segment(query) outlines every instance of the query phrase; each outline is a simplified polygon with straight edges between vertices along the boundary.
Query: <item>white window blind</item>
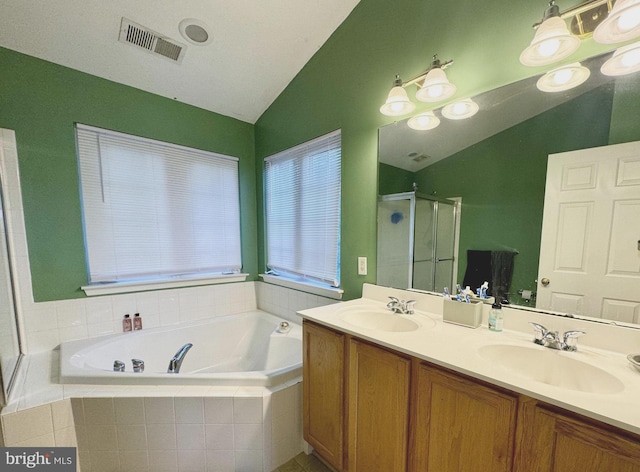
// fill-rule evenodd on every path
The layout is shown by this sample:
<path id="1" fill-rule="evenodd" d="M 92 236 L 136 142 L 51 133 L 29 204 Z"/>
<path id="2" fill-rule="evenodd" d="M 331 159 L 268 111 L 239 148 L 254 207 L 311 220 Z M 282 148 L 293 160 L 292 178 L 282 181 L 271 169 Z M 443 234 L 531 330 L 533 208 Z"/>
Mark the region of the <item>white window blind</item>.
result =
<path id="1" fill-rule="evenodd" d="M 340 283 L 340 267 L 339 263 L 340 245 L 341 163 L 341 134 L 338 130 L 265 159 L 266 224 L 267 232 L 267 264 L 269 269 L 280 273 L 338 287 Z"/>
<path id="2" fill-rule="evenodd" d="M 77 140 L 87 255 L 91 283 L 154 279 L 241 271 L 239 204 L 238 160 L 231 157 L 77 124 Z"/>

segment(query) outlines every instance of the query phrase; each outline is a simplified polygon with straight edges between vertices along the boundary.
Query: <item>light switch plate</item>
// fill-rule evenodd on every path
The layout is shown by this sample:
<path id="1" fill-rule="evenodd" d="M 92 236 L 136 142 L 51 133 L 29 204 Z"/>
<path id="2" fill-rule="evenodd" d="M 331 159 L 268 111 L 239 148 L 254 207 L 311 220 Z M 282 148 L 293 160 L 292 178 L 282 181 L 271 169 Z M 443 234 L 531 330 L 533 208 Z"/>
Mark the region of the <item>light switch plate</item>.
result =
<path id="1" fill-rule="evenodd" d="M 367 275 L 367 257 L 363 257 L 362 256 L 358 257 L 358 275 Z"/>

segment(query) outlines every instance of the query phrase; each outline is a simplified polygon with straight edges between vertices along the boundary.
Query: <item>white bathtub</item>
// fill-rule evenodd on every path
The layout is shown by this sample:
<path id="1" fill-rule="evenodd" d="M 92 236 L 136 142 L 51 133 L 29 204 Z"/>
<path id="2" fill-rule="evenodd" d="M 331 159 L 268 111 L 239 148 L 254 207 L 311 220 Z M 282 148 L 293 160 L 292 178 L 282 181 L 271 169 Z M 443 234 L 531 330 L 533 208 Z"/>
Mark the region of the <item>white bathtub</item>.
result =
<path id="1" fill-rule="evenodd" d="M 284 320 L 262 311 L 252 311 L 244 313 L 220 317 L 188 323 L 63 343 L 60 352 L 60 370 L 62 383 L 144 385 L 215 385 L 266 386 L 279 385 L 302 375 L 302 326 L 289 322 L 290 330 L 287 334 L 277 332 L 278 325 Z M 194 345 L 185 356 L 179 374 L 167 373 L 169 362 L 179 348 L 188 342 Z M 143 373 L 134 373 L 131 359 L 142 359 L 146 365 Z M 125 372 L 113 372 L 113 366 L 116 359 L 126 363 Z"/>

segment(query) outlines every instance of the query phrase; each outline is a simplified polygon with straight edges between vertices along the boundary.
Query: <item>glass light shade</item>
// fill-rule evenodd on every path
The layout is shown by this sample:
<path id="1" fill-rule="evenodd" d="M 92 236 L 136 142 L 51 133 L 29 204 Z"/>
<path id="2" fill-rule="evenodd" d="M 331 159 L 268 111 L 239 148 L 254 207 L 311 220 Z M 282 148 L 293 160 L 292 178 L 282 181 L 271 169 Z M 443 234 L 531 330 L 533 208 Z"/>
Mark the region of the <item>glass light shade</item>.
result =
<path id="1" fill-rule="evenodd" d="M 442 115 L 447 118 L 453 120 L 460 120 L 468 118 L 473 116 L 478 112 L 479 108 L 476 102 L 470 99 L 465 99 L 446 105 L 442 110 Z"/>
<path id="2" fill-rule="evenodd" d="M 597 26 L 593 33 L 593 37 L 596 42 L 604 44 L 610 44 L 629 40 L 634 38 L 640 36 L 640 0 L 617 0 L 611 11 L 605 20 Z"/>
<path id="3" fill-rule="evenodd" d="M 454 95 L 457 89 L 455 85 L 449 82 L 444 71 L 440 68 L 432 68 L 427 74 L 423 84 L 416 94 L 416 99 L 417 99 L 423 102 L 436 102 L 444 100 Z"/>
<path id="4" fill-rule="evenodd" d="M 604 63 L 601 68 L 602 73 L 608 76 L 618 76 L 632 73 L 640 71 L 640 42 L 637 42 L 618 49 L 614 52 L 613 56 Z"/>
<path id="5" fill-rule="evenodd" d="M 381 113 L 387 116 L 401 116 L 410 113 L 415 109 L 416 105 L 410 101 L 404 88 L 400 85 L 396 85 L 391 90 L 388 95 L 386 102 L 380 108 Z"/>
<path id="6" fill-rule="evenodd" d="M 408 120 L 407 125 L 412 129 L 421 131 L 425 130 L 429 130 L 435 128 L 440 124 L 440 120 L 432 111 L 428 111 L 417 115 L 413 117 Z"/>
<path id="7" fill-rule="evenodd" d="M 580 39 L 570 34 L 565 22 L 558 16 L 554 16 L 545 20 L 537 29 L 534 37 L 529 46 L 520 54 L 520 61 L 523 65 L 530 66 L 541 66 L 551 64 L 567 57 L 577 50 L 580 44 Z"/>
<path id="8" fill-rule="evenodd" d="M 568 90 L 578 86 L 586 81 L 590 75 L 590 70 L 579 63 L 573 63 L 552 70 L 543 75 L 537 82 L 536 87 L 543 92 L 558 92 Z"/>

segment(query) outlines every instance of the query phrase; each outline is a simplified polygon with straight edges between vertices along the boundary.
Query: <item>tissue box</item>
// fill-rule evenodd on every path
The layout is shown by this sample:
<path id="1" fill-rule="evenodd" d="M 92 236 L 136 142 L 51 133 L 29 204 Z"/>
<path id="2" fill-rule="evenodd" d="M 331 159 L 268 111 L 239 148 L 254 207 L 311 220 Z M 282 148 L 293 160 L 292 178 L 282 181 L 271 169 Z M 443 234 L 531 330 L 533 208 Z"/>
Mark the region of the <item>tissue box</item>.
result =
<path id="1" fill-rule="evenodd" d="M 479 300 L 476 302 L 467 303 L 444 299 L 443 316 L 443 320 L 446 322 L 474 328 L 480 327 L 482 320 L 482 311 L 483 303 Z"/>

